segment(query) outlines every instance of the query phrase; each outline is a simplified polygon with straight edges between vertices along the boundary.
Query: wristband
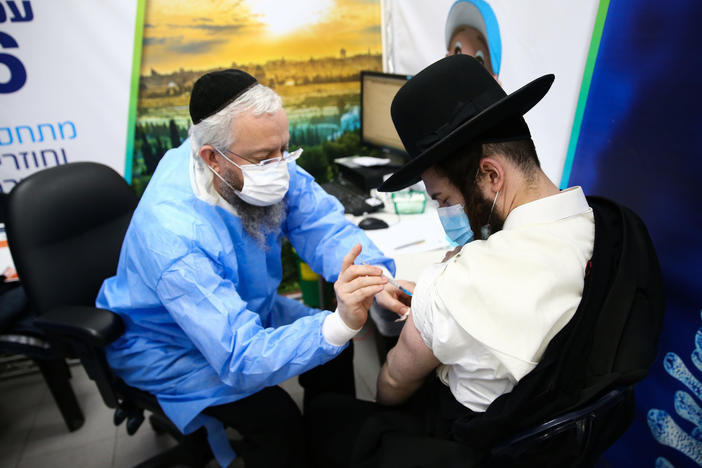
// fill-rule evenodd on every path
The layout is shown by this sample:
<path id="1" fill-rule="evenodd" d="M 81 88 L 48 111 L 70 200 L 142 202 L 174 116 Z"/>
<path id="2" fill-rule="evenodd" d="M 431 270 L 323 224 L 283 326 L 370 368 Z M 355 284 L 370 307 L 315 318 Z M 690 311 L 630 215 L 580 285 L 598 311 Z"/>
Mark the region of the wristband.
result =
<path id="1" fill-rule="evenodd" d="M 333 313 L 329 314 L 325 319 L 322 326 L 322 334 L 326 341 L 332 345 L 337 346 L 341 346 L 356 335 L 360 330 L 360 328 L 355 330 L 346 325 L 340 315 L 338 309 Z"/>

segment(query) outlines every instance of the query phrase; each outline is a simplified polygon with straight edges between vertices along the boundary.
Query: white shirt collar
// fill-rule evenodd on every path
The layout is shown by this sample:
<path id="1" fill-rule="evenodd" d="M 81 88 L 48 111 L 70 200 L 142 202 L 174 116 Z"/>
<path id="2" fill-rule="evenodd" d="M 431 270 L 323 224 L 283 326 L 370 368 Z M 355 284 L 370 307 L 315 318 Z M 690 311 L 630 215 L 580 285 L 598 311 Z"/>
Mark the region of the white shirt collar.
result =
<path id="1" fill-rule="evenodd" d="M 581 187 L 575 186 L 553 195 L 530 202 L 519 206 L 510 212 L 504 223 L 503 229 L 514 229 L 529 225 L 553 222 L 572 216 L 591 211 Z"/>

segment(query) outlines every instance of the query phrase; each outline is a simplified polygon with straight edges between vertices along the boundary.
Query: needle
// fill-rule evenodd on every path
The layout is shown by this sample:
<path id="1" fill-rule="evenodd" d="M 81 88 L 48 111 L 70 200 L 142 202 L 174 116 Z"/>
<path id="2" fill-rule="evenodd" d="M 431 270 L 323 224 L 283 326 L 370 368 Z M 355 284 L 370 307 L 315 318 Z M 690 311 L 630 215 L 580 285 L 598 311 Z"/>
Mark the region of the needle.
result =
<path id="1" fill-rule="evenodd" d="M 381 273 L 382 276 L 388 279 L 388 282 L 409 296 L 412 297 L 412 293 L 408 290 L 402 286 L 394 279 L 390 277 L 389 277 L 383 273 Z M 370 266 L 368 263 L 362 261 L 361 264 L 365 265 Z"/>

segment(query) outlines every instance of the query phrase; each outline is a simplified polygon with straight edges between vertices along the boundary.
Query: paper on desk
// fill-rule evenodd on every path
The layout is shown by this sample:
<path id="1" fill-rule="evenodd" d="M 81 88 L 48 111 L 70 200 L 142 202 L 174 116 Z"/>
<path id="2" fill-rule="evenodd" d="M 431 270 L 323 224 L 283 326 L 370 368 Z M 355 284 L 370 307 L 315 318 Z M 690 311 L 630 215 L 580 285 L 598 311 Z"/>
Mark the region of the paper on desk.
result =
<path id="1" fill-rule="evenodd" d="M 365 156 L 356 156 L 351 158 L 350 157 L 350 161 L 361 166 L 366 167 L 378 166 L 387 165 L 391 160 L 387 158 L 381 158 Z"/>
<path id="2" fill-rule="evenodd" d="M 401 223 L 395 224 L 386 229 L 373 230 L 365 231 L 366 235 L 388 256 L 402 255 L 434 250 L 441 249 L 448 249 L 450 246 L 448 242 L 444 231 L 440 223 L 428 223 L 426 217 L 418 217 L 415 219 L 403 219 Z"/>

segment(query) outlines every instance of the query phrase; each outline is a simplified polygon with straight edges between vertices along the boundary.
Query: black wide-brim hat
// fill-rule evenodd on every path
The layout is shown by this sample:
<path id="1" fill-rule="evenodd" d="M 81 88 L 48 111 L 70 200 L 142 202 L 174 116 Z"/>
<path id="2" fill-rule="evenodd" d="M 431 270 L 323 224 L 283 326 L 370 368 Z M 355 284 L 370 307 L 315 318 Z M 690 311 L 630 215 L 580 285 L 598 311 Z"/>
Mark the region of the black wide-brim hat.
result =
<path id="1" fill-rule="evenodd" d="M 411 160 L 380 185 L 379 191 L 390 192 L 402 189 L 419 181 L 424 171 L 471 142 L 478 141 L 485 143 L 516 140 L 530 138 L 529 130 L 522 116 L 542 99 L 553 83 L 554 75 L 550 74 L 538 78 L 514 92 L 508 95 L 482 64 L 469 55 L 460 54 L 444 58 L 422 70 L 401 87 L 392 102 L 391 113 L 395 127 Z"/>

